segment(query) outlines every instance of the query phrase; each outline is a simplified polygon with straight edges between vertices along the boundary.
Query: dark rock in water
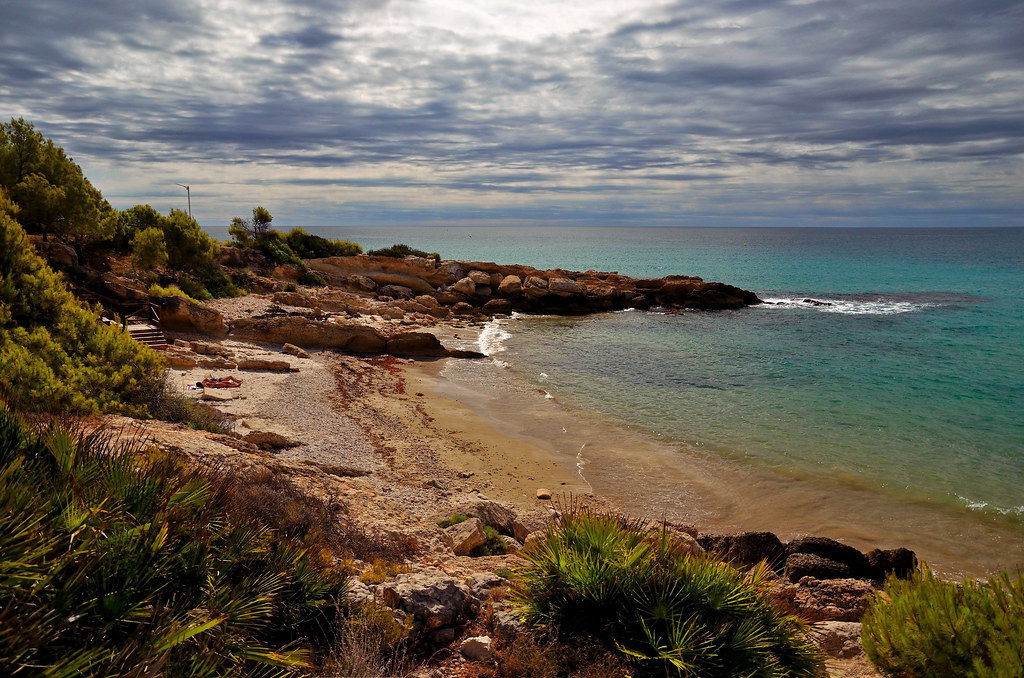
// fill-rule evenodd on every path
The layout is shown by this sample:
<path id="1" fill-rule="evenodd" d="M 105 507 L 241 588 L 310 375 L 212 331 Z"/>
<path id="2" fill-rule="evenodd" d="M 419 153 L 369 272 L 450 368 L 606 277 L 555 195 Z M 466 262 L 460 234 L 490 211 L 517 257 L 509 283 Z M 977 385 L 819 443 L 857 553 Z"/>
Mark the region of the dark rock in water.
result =
<path id="1" fill-rule="evenodd" d="M 791 582 L 797 582 L 804 577 L 812 577 L 820 580 L 852 578 L 851 568 L 846 564 L 813 554 L 805 553 L 793 553 L 786 560 L 783 577 Z"/>
<path id="2" fill-rule="evenodd" d="M 907 579 L 917 569 L 918 561 L 915 552 L 905 548 L 887 550 L 875 549 L 869 552 L 866 556 L 871 569 L 871 578 L 880 581 L 885 579 L 887 575 L 891 574 L 901 579 Z"/>
<path id="3" fill-rule="evenodd" d="M 845 565 L 849 570 L 850 574 L 845 576 L 862 577 L 870 576 L 871 567 L 866 556 L 858 550 L 835 540 L 823 537 L 806 537 L 790 541 L 786 548 L 787 554 L 810 554 Z M 817 578 L 827 578 L 811 574 Z"/>
<path id="4" fill-rule="evenodd" d="M 832 306 L 833 304 L 829 302 L 826 302 L 809 298 L 801 300 L 805 303 L 815 306 Z"/>
<path id="5" fill-rule="evenodd" d="M 697 542 L 707 551 L 715 552 L 727 561 L 747 565 L 753 565 L 765 560 L 772 568 L 778 568 L 785 562 L 786 554 L 785 547 L 775 534 L 768 532 L 750 532 L 734 535 L 698 535 Z"/>

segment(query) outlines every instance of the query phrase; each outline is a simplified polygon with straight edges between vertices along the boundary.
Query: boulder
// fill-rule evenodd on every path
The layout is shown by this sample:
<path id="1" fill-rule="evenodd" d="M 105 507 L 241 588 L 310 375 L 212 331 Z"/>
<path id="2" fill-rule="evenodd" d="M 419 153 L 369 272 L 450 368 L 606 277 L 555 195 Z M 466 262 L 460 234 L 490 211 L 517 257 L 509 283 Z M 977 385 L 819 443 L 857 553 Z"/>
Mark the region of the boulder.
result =
<path id="1" fill-rule="evenodd" d="M 39 254 L 47 260 L 50 265 L 56 268 L 76 268 L 79 264 L 79 259 L 75 250 L 70 246 L 55 240 L 49 240 L 45 241 L 40 238 L 32 238 L 34 246 Z"/>
<path id="2" fill-rule="evenodd" d="M 508 275 L 501 280 L 497 287 L 498 295 L 505 297 L 515 297 L 521 295 L 523 291 L 522 281 L 517 275 Z"/>
<path id="3" fill-rule="evenodd" d="M 453 544 L 453 550 L 456 555 L 468 555 L 475 548 L 485 543 L 487 538 L 483 528 L 485 524 L 477 518 L 469 518 L 469 519 L 448 527 L 444 531 Z"/>
<path id="4" fill-rule="evenodd" d="M 215 356 L 213 357 L 203 357 L 198 359 L 197 363 L 198 367 L 214 370 L 233 370 L 237 368 L 237 364 L 229 359 L 219 356 Z"/>
<path id="5" fill-rule="evenodd" d="M 506 535 L 501 535 L 500 538 L 505 546 L 505 552 L 511 554 L 519 552 L 523 546 L 516 538 Z"/>
<path id="6" fill-rule="evenodd" d="M 478 600 L 483 600 L 490 596 L 493 590 L 510 584 L 508 580 L 492 572 L 477 572 L 467 579 L 471 592 Z"/>
<path id="7" fill-rule="evenodd" d="M 833 579 L 844 579 L 853 577 L 852 569 L 846 564 L 813 554 L 807 553 L 793 553 L 787 558 L 782 576 L 790 582 L 796 582 L 805 577 L 812 577 L 820 580 Z"/>
<path id="8" fill-rule="evenodd" d="M 274 303 L 297 307 L 311 307 L 311 302 L 307 297 L 301 293 L 297 292 L 277 292 L 272 295 L 272 300 Z"/>
<path id="9" fill-rule="evenodd" d="M 192 368 L 197 366 L 197 361 L 194 353 L 190 351 L 186 351 L 177 346 L 170 346 L 160 351 L 169 367 L 186 368 Z"/>
<path id="10" fill-rule="evenodd" d="M 476 611 L 478 603 L 465 583 L 440 570 L 433 568 L 428 568 L 418 572 L 398 574 L 393 581 L 383 583 L 380 595 L 387 606 L 404 611 L 413 617 L 414 622 L 420 629 L 429 631 L 438 628 L 452 626 L 465 619 Z"/>
<path id="11" fill-rule="evenodd" d="M 852 659 L 865 656 L 861 642 L 862 626 L 860 622 L 844 621 L 824 621 L 815 624 L 811 638 L 822 652 L 826 656 L 838 659 Z"/>
<path id="12" fill-rule="evenodd" d="M 301 443 L 293 441 L 278 433 L 270 431 L 252 431 L 244 436 L 243 440 L 260 448 L 265 450 L 270 449 L 285 449 L 299 446 Z"/>
<path id="13" fill-rule="evenodd" d="M 518 519 L 513 522 L 513 537 L 521 543 L 525 543 L 527 536 L 533 531 L 529 527 L 519 520 Z"/>
<path id="14" fill-rule="evenodd" d="M 501 534 L 515 537 L 516 512 L 509 506 L 490 500 L 471 499 L 453 504 L 452 514 L 458 514 L 475 517 Z"/>
<path id="15" fill-rule="evenodd" d="M 308 352 L 299 347 L 289 343 L 285 343 L 282 347 L 282 351 L 287 354 L 304 359 L 308 359 L 312 357 Z"/>
<path id="16" fill-rule="evenodd" d="M 437 309 L 440 305 L 437 299 L 430 295 L 422 295 L 415 297 L 413 301 L 429 309 Z"/>
<path id="17" fill-rule="evenodd" d="M 307 348 L 334 348 L 359 353 L 384 353 L 387 341 L 376 329 L 362 324 L 351 322 L 321 322 L 298 316 L 280 317 L 281 318 L 243 319 L 233 321 L 231 326 L 232 338 L 281 344 L 287 343 Z"/>
<path id="18" fill-rule="evenodd" d="M 523 292 L 528 296 L 537 297 L 546 295 L 548 291 L 548 282 L 543 278 L 531 275 L 527 277 L 523 284 Z"/>
<path id="19" fill-rule="evenodd" d="M 354 275 L 346 277 L 345 281 L 348 286 L 360 290 L 370 292 L 376 291 L 378 287 L 377 283 L 372 279 L 363 275 Z"/>
<path id="20" fill-rule="evenodd" d="M 197 354 L 230 357 L 233 353 L 228 349 L 222 345 L 207 342 L 195 341 L 187 342 L 190 349 Z"/>
<path id="21" fill-rule="evenodd" d="M 479 270 L 473 270 L 466 276 L 476 285 L 490 286 L 491 277 L 489 274 Z"/>
<path id="22" fill-rule="evenodd" d="M 855 579 L 836 579 L 823 581 L 807 577 L 796 583 L 784 583 L 773 588 L 770 593 L 772 598 L 787 612 L 798 615 L 809 622 L 830 621 L 860 621 L 870 603 L 875 589 L 866 581 Z"/>
<path id="23" fill-rule="evenodd" d="M 538 488 L 536 492 L 536 498 L 539 500 L 550 500 L 552 495 L 551 491 L 546 488 Z"/>
<path id="24" fill-rule="evenodd" d="M 449 352 L 435 335 L 428 332 L 419 332 L 411 331 L 395 335 L 387 340 L 386 351 L 393 355 L 420 356 L 447 356 Z"/>
<path id="25" fill-rule="evenodd" d="M 548 282 L 548 288 L 550 292 L 561 295 L 569 295 L 582 294 L 585 289 L 582 285 L 570 279 L 562 277 L 551 277 Z"/>
<path id="26" fill-rule="evenodd" d="M 412 299 L 415 295 L 412 289 L 399 285 L 389 284 L 379 288 L 378 293 L 379 295 L 391 297 L 395 299 Z"/>
<path id="27" fill-rule="evenodd" d="M 237 369 L 272 371 L 299 371 L 295 368 L 293 368 L 289 362 L 282 360 L 274 360 L 258 358 L 246 358 L 237 361 Z"/>
<path id="28" fill-rule="evenodd" d="M 509 313 L 512 309 L 512 305 L 509 300 L 501 298 L 494 298 L 487 301 L 482 308 L 485 313 L 493 314 L 500 313 Z"/>
<path id="29" fill-rule="evenodd" d="M 891 574 L 901 579 L 908 579 L 918 566 L 918 560 L 914 552 L 905 548 L 899 548 L 888 550 L 875 549 L 866 554 L 870 569 L 870 576 L 877 581 L 882 581 Z"/>
<path id="30" fill-rule="evenodd" d="M 235 389 L 204 389 L 201 399 L 205 401 L 222 402 L 227 402 L 236 398 L 236 394 Z"/>
<path id="31" fill-rule="evenodd" d="M 506 637 L 511 638 L 527 631 L 528 627 L 515 613 L 508 609 L 497 609 L 497 605 L 492 616 L 492 625 L 494 632 Z"/>
<path id="32" fill-rule="evenodd" d="M 476 294 L 476 284 L 469 276 L 461 279 L 451 286 L 450 290 L 469 296 Z"/>
<path id="33" fill-rule="evenodd" d="M 786 549 L 788 554 L 802 553 L 815 555 L 825 559 L 847 565 L 853 577 L 863 577 L 869 575 L 871 568 L 866 556 L 857 549 L 832 539 L 824 537 L 804 537 L 788 542 Z"/>
<path id="34" fill-rule="evenodd" d="M 169 330 L 195 332 L 221 338 L 225 337 L 228 333 L 228 328 L 221 313 L 183 297 L 172 296 L 162 298 L 159 314 L 162 327 Z"/>
<path id="35" fill-rule="evenodd" d="M 722 558 L 731 562 L 747 565 L 754 565 L 765 559 L 772 568 L 778 568 L 785 562 L 786 556 L 785 547 L 775 534 L 768 532 L 748 532 L 735 535 L 699 535 L 697 539 L 699 545 L 707 551 L 716 553 Z"/>
<path id="36" fill-rule="evenodd" d="M 460 646 L 460 651 L 462 655 L 469 659 L 479 661 L 484 661 L 490 659 L 492 652 L 492 639 L 487 636 L 477 636 L 464 639 Z"/>
<path id="37" fill-rule="evenodd" d="M 466 302 L 462 301 L 455 304 L 452 308 L 452 312 L 457 315 L 469 315 L 474 314 L 475 310 L 473 306 Z"/>
<path id="38" fill-rule="evenodd" d="M 491 296 L 492 290 L 489 286 L 477 285 L 476 287 L 475 296 L 479 297 L 484 298 Z"/>

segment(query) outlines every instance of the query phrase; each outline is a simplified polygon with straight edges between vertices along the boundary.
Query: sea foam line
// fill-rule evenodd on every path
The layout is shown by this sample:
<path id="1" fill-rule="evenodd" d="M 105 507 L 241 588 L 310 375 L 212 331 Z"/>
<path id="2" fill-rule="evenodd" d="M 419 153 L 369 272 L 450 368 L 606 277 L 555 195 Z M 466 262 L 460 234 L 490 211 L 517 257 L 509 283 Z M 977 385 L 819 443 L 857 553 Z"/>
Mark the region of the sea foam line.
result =
<path id="1" fill-rule="evenodd" d="M 494 319 L 485 324 L 477 340 L 479 351 L 490 357 L 505 351 L 506 347 L 504 342 L 513 335 L 503 328 L 500 320 Z"/>
<path id="2" fill-rule="evenodd" d="M 797 298 L 768 298 L 762 299 L 768 307 L 785 308 L 799 308 L 810 309 L 827 313 L 834 313 L 850 315 L 892 315 L 919 311 L 936 305 L 931 303 L 915 303 L 903 301 L 889 301 L 885 300 L 869 301 L 862 301 L 842 300 L 823 298 L 813 298 L 813 301 L 805 301 L 809 297 Z"/>

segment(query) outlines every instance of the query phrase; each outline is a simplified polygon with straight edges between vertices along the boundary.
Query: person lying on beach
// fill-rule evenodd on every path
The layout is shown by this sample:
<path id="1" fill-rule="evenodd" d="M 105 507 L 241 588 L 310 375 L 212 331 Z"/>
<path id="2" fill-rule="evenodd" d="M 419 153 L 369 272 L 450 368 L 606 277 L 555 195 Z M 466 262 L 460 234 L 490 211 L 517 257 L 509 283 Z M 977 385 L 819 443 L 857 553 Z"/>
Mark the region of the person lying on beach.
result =
<path id="1" fill-rule="evenodd" d="M 224 377 L 216 378 L 210 376 L 206 377 L 200 384 L 205 388 L 225 388 L 240 387 L 242 382 L 230 374 Z"/>

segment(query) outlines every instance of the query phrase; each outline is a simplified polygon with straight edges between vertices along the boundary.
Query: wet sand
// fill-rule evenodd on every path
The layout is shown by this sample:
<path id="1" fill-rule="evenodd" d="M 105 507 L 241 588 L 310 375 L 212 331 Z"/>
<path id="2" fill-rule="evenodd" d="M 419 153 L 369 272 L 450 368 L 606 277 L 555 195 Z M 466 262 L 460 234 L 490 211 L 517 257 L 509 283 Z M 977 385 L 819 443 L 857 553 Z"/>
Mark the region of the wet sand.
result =
<path id="1" fill-rule="evenodd" d="M 404 371 L 422 397 L 423 410 L 449 435 L 472 443 L 460 453 L 445 457 L 445 464 L 473 471 L 476 478 L 486 478 L 494 495 L 518 503 L 531 501 L 535 488 L 543 486 L 555 492 L 590 493 L 633 515 L 665 518 L 709 532 L 772 531 L 784 540 L 810 535 L 830 536 L 865 551 L 877 548 L 909 547 L 938 572 L 951 577 L 984 576 L 1024 562 L 1024 543 L 1016 526 L 985 516 L 914 502 L 851 483 L 793 476 L 744 466 L 741 462 L 711 458 L 686 446 L 615 425 L 593 413 L 575 411 L 540 391 L 519 383 L 496 363 L 483 360 L 410 364 Z"/>

